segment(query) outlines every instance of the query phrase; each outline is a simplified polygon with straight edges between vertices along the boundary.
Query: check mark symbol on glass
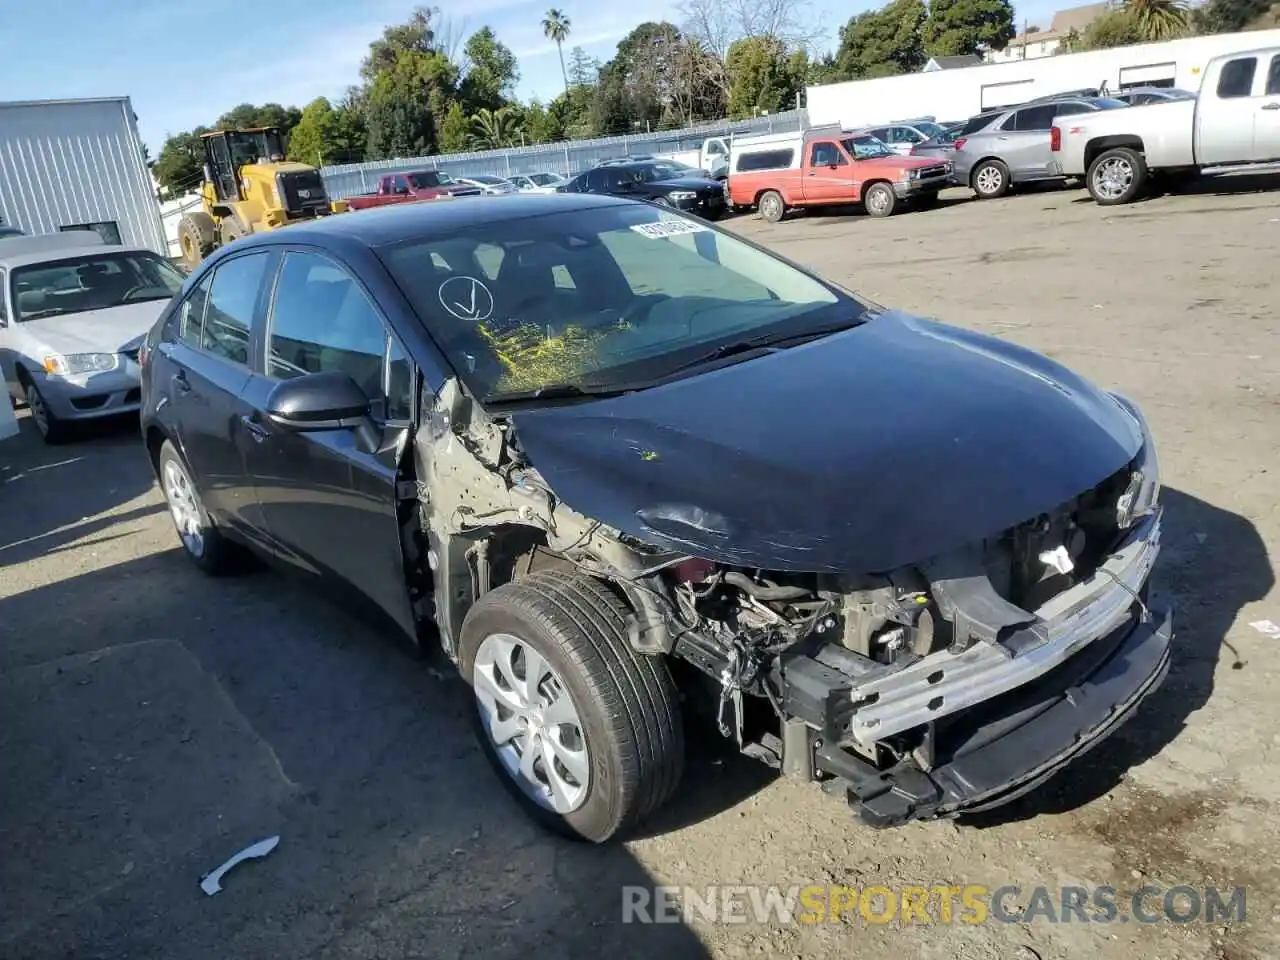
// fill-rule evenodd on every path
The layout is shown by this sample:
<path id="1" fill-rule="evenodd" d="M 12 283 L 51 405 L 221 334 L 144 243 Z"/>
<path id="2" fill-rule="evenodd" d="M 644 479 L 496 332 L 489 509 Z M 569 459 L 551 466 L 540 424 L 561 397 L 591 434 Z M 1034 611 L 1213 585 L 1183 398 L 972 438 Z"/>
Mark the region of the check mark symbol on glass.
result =
<path id="1" fill-rule="evenodd" d="M 463 312 L 470 316 L 474 316 L 476 312 L 475 305 L 476 304 L 477 290 L 476 284 L 472 283 L 471 288 L 470 305 L 465 305 L 459 301 L 455 301 L 455 305 Z"/>

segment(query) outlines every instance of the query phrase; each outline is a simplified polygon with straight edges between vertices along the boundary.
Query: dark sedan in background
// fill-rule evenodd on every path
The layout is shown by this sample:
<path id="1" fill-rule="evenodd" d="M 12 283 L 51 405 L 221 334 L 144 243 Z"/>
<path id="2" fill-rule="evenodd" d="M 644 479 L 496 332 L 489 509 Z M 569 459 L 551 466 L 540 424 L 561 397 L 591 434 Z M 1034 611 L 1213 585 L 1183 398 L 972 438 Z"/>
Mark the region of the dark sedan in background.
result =
<path id="1" fill-rule="evenodd" d="M 610 163 L 581 174 L 559 188 L 559 192 L 598 194 L 632 198 L 674 207 L 708 220 L 716 220 L 723 216 L 727 208 L 723 184 L 696 173 L 687 173 L 668 161 L 654 160 L 630 163 Z"/>

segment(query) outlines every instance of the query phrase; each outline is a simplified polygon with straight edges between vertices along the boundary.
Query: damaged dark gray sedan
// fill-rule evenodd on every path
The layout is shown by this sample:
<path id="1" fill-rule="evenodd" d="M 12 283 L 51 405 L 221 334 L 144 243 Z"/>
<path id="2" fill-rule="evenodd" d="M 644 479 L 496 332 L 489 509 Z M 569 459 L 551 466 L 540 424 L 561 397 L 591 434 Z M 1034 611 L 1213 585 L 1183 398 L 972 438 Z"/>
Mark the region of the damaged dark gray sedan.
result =
<path id="1" fill-rule="evenodd" d="M 624 833 L 672 797 L 683 771 L 685 734 L 722 736 L 789 776 L 822 782 L 876 827 L 994 807 L 1028 791 L 1109 735 L 1166 675 L 1172 616 L 1148 603 L 1147 583 L 1160 546 L 1159 472 L 1151 435 L 1138 409 L 1046 358 L 1009 343 L 875 306 L 751 244 L 672 209 L 600 196 L 513 196 L 500 203 L 409 205 L 340 216 L 236 241 L 201 265 L 150 334 L 142 358 L 144 439 L 188 556 L 209 573 L 231 569 L 249 550 L 369 601 L 418 643 L 440 646 L 472 690 L 478 739 L 510 791 L 543 823 L 596 842 Z M 712 722 L 686 725 L 681 712 L 704 713 Z"/>

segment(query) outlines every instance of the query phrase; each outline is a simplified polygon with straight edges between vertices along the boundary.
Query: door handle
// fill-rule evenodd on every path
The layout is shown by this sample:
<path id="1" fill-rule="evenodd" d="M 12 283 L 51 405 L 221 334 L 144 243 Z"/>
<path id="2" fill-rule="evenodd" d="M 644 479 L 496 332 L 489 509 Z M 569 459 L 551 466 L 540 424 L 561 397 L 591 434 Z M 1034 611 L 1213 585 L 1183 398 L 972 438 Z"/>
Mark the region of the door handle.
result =
<path id="1" fill-rule="evenodd" d="M 172 384 L 179 392 L 186 393 L 191 390 L 191 386 L 184 371 L 180 371 L 172 376 Z"/>
<path id="2" fill-rule="evenodd" d="M 1264 105 L 1259 109 L 1266 110 L 1280 110 L 1280 102 L 1270 102 Z"/>
<path id="3" fill-rule="evenodd" d="M 270 431 L 252 415 L 246 414 L 240 417 L 241 422 L 255 441 L 261 442 L 267 439 L 270 435 Z"/>

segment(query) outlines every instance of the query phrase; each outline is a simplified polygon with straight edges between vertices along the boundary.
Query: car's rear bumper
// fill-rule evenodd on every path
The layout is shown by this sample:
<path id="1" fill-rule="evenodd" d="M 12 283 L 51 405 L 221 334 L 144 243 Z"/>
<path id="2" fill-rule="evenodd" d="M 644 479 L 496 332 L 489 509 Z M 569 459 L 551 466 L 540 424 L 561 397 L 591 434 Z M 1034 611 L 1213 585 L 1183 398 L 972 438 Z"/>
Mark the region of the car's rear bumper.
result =
<path id="1" fill-rule="evenodd" d="M 887 770 L 880 770 L 829 743 L 817 748 L 817 768 L 835 778 L 831 784 L 844 789 L 851 804 L 870 825 L 888 827 L 912 820 L 947 817 L 994 808 L 1027 793 L 1107 737 L 1133 714 L 1140 702 L 1160 685 L 1168 671 L 1173 614 L 1164 609 L 1143 617 L 1144 603 L 1136 600 L 1127 621 L 1035 681 L 981 705 L 938 722 L 931 734 L 930 760 L 914 755 Z"/>

